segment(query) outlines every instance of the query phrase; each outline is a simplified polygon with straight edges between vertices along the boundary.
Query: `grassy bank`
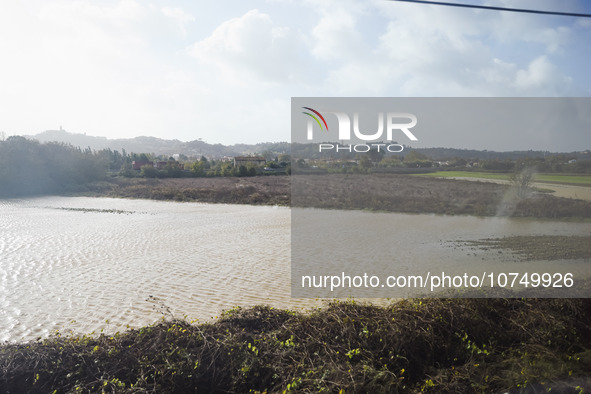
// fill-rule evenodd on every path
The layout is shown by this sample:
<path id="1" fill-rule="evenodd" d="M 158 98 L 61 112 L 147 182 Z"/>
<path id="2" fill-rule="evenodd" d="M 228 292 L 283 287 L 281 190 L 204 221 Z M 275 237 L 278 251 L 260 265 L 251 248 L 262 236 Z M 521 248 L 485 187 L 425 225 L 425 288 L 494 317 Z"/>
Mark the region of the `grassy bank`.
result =
<path id="1" fill-rule="evenodd" d="M 248 392 L 463 392 L 566 392 L 578 393 L 591 391 L 591 304 L 588 300 L 534 299 L 471 299 L 439 300 L 405 301 L 382 307 L 345 302 L 333 303 L 324 308 L 305 314 L 259 306 L 227 312 L 213 324 L 192 324 L 182 321 L 166 321 L 152 326 L 99 337 L 54 337 L 40 342 L 0 346 L 0 386 L 7 392 L 88 392 Z"/>

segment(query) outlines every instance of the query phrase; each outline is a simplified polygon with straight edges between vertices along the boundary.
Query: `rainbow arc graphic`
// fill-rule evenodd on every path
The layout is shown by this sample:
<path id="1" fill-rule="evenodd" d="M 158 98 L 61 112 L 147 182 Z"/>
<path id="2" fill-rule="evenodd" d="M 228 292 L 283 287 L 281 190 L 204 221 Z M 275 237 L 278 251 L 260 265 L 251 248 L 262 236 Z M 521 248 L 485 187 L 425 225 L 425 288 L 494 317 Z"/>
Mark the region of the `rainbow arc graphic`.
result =
<path id="1" fill-rule="evenodd" d="M 307 115 L 314 119 L 318 124 L 319 125 L 321 130 L 324 130 L 324 128 L 318 117 L 321 119 L 325 127 L 326 131 L 328 131 L 328 128 L 327 123 L 323 116 L 317 111 L 309 107 L 301 107 L 307 110 L 312 112 L 313 113 L 307 112 L 302 112 L 302 113 Z"/>

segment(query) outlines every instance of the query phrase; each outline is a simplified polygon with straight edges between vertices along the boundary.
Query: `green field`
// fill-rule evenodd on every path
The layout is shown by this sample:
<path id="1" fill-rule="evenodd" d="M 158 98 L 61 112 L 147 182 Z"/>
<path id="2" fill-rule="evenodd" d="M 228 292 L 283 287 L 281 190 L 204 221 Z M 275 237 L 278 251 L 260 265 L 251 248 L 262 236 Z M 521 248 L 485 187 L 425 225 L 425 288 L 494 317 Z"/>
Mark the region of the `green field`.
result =
<path id="1" fill-rule="evenodd" d="M 552 174 L 539 174 L 535 176 L 535 181 L 543 182 L 547 182 L 564 183 L 576 184 L 580 186 L 591 186 L 591 176 L 579 175 Z"/>
<path id="2" fill-rule="evenodd" d="M 585 175 L 555 174 L 536 174 L 534 182 L 558 183 L 565 184 L 573 184 L 581 186 L 591 186 L 591 176 Z M 477 178 L 503 180 L 509 180 L 510 174 L 506 173 L 475 172 L 471 171 L 436 171 L 438 172 L 423 174 L 416 174 L 416 176 L 437 177 L 456 177 Z"/>

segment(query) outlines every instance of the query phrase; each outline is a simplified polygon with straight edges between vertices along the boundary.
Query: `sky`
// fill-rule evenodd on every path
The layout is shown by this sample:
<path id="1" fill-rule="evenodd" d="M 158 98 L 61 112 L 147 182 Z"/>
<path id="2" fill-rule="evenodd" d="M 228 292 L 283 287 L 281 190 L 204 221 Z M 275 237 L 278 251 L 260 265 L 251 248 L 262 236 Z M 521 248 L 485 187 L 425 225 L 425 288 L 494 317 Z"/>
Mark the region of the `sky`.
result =
<path id="1" fill-rule="evenodd" d="M 201 139 L 207 142 L 227 144 L 290 141 L 291 97 L 591 97 L 591 18 L 537 15 L 406 3 L 386 0 L 224 0 L 153 0 L 29 0 L 25 2 L 8 1 L 0 2 L 0 131 L 6 135 L 33 134 L 62 127 L 69 132 L 112 138 L 130 138 L 142 135 L 185 141 Z M 458 0 L 454 2 L 584 13 L 591 13 L 591 2 L 582 0 Z M 580 149 L 589 139 L 587 129 L 572 140 L 572 150 Z M 468 140 L 461 148 L 474 148 Z"/>
<path id="2" fill-rule="evenodd" d="M 521 150 L 532 150 L 554 152 L 568 152 L 585 150 L 591 146 L 591 97 L 377 97 L 371 98 L 348 97 L 318 98 L 306 97 L 292 99 L 292 142 L 318 144 L 329 143 L 330 148 L 323 151 L 330 156 L 336 151 L 335 144 L 341 146 L 338 151 L 347 151 L 350 144 L 356 152 L 363 152 L 369 149 L 378 150 L 375 144 L 383 143 L 381 149 L 396 152 L 400 147 L 385 148 L 388 144 L 397 143 L 414 148 L 446 147 L 496 151 Z"/>

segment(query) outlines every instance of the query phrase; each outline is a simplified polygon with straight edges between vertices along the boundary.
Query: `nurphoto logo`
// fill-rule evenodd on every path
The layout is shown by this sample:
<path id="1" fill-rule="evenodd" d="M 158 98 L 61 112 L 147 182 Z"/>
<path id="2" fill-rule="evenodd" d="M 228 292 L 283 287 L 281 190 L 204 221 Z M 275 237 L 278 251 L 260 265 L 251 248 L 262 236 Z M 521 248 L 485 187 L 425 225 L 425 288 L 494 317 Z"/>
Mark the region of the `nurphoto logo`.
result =
<path id="1" fill-rule="evenodd" d="M 341 142 L 348 141 L 349 145 L 329 143 L 319 143 L 319 152 L 328 151 L 367 152 L 373 149 L 377 150 L 378 152 L 382 150 L 394 153 L 403 151 L 403 146 L 397 143 L 377 143 L 377 141 L 383 141 L 384 129 L 386 133 L 386 140 L 390 142 L 394 142 L 394 131 L 400 131 L 413 142 L 419 140 L 409 129 L 413 128 L 417 123 L 417 118 L 414 114 L 398 112 L 388 112 L 384 117 L 384 112 L 377 113 L 377 131 L 373 132 L 369 132 L 360 130 L 358 112 L 353 113 L 353 123 L 351 128 L 351 118 L 347 113 L 338 111 L 324 111 L 325 114 L 330 114 L 335 116 L 338 123 L 338 138 Z M 318 111 L 310 107 L 301 107 L 307 111 L 301 113 L 308 115 L 307 124 L 307 138 L 309 141 L 313 140 L 315 124 L 319 127 L 320 131 L 328 132 L 328 124 L 324 116 Z M 352 132 L 355 138 L 365 142 L 360 144 L 350 144 L 352 137 Z"/>

